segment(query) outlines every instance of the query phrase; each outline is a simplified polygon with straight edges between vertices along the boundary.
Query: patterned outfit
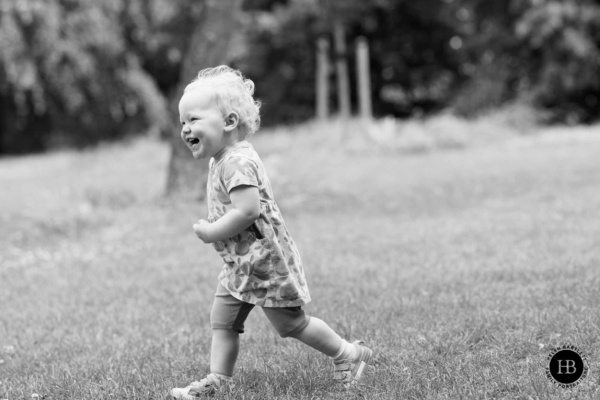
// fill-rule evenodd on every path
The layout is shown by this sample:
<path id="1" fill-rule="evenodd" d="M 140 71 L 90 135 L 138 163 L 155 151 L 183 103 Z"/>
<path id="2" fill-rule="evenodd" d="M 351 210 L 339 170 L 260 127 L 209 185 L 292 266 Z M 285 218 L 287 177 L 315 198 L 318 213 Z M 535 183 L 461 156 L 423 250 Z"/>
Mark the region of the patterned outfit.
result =
<path id="1" fill-rule="evenodd" d="M 246 185 L 257 187 L 259 191 L 260 203 L 260 214 L 257 220 L 248 228 L 231 238 L 212 243 L 224 261 L 223 269 L 219 276 L 219 282 L 232 296 L 241 301 L 263 307 L 272 307 L 277 308 L 301 306 L 311 301 L 299 253 L 295 244 L 286 228 L 280 211 L 274 199 L 271 186 L 260 158 L 250 143 L 244 140 L 236 143 L 219 159 L 211 159 L 207 188 L 208 198 L 208 221 L 212 223 L 220 218 L 232 208 L 229 192 L 237 186 Z"/>

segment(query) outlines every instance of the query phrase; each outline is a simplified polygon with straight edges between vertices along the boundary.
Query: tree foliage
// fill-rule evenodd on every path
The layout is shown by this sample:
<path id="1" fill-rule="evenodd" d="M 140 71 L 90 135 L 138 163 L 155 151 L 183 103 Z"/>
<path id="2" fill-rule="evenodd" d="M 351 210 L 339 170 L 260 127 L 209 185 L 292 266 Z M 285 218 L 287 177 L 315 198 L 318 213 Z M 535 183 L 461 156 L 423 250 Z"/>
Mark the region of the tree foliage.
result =
<path id="1" fill-rule="evenodd" d="M 466 29 L 460 34 L 464 41 L 462 68 L 463 72 L 463 84 L 458 91 L 454 104 L 464 114 L 475 112 L 481 107 L 497 106 L 505 101 L 522 98 L 541 108 L 548 109 L 552 120 L 571 123 L 590 122 L 598 117 L 596 110 L 598 104 L 600 89 L 597 72 L 600 53 L 600 4 L 590 0 L 573 2 L 562 0 L 506 0 L 495 2 L 488 2 L 484 0 L 462 1 Z"/>
<path id="2" fill-rule="evenodd" d="M 524 99 L 552 111 L 555 121 L 586 122 L 596 119 L 600 93 L 600 4 L 593 0 L 422 0 L 418 1 L 396 0 L 244 0 L 244 20 L 234 27 L 245 33 L 233 43 L 237 49 L 231 62 L 257 82 L 257 95 L 264 101 L 263 120 L 265 124 L 300 121 L 314 116 L 314 94 L 315 44 L 317 37 L 331 37 L 332 21 L 340 21 L 346 29 L 350 53 L 346 56 L 354 78 L 353 43 L 357 36 L 365 36 L 370 42 L 372 94 L 375 115 L 406 116 L 450 107 L 461 114 L 471 115 L 516 99 Z M 203 47 L 193 34 L 208 0 L 0 0 L 0 153 L 32 152 L 58 146 L 81 146 L 154 129 L 169 129 L 169 100 L 180 85 L 183 58 L 189 46 Z M 343 55 L 330 53 L 332 60 Z"/>
<path id="3" fill-rule="evenodd" d="M 535 72 L 530 78 L 536 99 L 544 106 L 554 108 L 556 118 L 570 120 L 574 122 L 587 121 L 596 118 L 600 91 L 600 77 L 598 73 L 600 69 L 600 6 L 597 1 L 583 0 L 577 2 L 563 1 L 548 1 L 542 2 L 529 0 L 529 4 L 516 24 L 516 35 L 532 53 L 530 64 Z"/>
<path id="4" fill-rule="evenodd" d="M 158 99 L 152 80 L 134 67 L 135 60 L 126 57 L 124 42 L 120 30 L 114 30 L 111 21 L 119 13 L 115 2 L 62 2 L 51 0 L 47 1 L 16 1 L 5 3 L 2 11 L 1 38 L 1 81 L 4 109 L 10 109 L 17 118 L 10 119 L 3 111 L 2 131 L 5 146 L 12 145 L 24 151 L 35 150 L 46 146 L 51 142 L 66 140 L 68 132 L 75 130 L 80 134 L 69 137 L 76 145 L 83 136 L 108 136 L 134 117 L 139 116 L 147 102 Z"/>
<path id="5" fill-rule="evenodd" d="M 83 0 L 3 0 L 0 12 L 0 120 L 1 134 L 0 151 L 25 152 L 40 150 L 53 146 L 80 146 L 144 131 L 162 122 L 166 117 L 164 96 L 160 89 L 167 89 L 178 78 L 167 66 L 177 63 L 178 38 L 169 25 L 176 23 L 182 11 L 191 1 L 178 3 L 177 9 L 165 1 Z M 163 28 L 156 35 L 152 30 L 156 27 Z M 153 60 L 168 60 L 158 64 Z"/>
<path id="6" fill-rule="evenodd" d="M 257 18 L 249 36 L 251 52 L 244 66 L 256 76 L 267 92 L 266 114 L 284 121 L 300 119 L 313 114 L 314 43 L 319 36 L 331 37 L 331 21 L 341 18 L 352 40 L 360 35 L 368 38 L 371 48 L 371 63 L 374 110 L 377 115 L 389 114 L 405 116 L 449 107 L 461 114 L 472 115 L 516 99 L 523 99 L 544 108 L 551 108 L 556 121 L 586 122 L 597 118 L 598 76 L 600 5 L 591 0 L 576 2 L 552 0 L 502 0 L 491 2 L 483 0 L 423 0 L 416 2 L 397 0 L 380 0 L 371 2 L 314 0 L 310 1 L 290 0 L 283 3 L 279 1 Z M 332 59 L 341 56 L 331 53 Z"/>
<path id="7" fill-rule="evenodd" d="M 437 0 L 423 0 L 419 2 L 409 2 L 382 0 L 374 2 L 320 1 L 290 0 L 256 16 L 248 37 L 249 46 L 252 50 L 240 64 L 261 83 L 256 87 L 259 95 L 266 95 L 264 107 L 267 123 L 270 116 L 286 123 L 314 115 L 315 43 L 318 37 L 324 36 L 333 41 L 331 29 L 332 21 L 337 18 L 344 24 L 349 38 L 349 54 L 345 55 L 350 67 L 353 84 L 356 78 L 354 59 L 354 40 L 359 36 L 366 36 L 371 45 L 371 64 L 374 108 L 377 114 L 408 115 L 418 108 L 426 111 L 439 107 L 449 98 L 452 82 L 458 67 L 449 52 L 448 39 L 453 31 Z M 329 58 L 343 57 L 332 50 Z M 354 100 L 357 93 L 352 93 Z"/>

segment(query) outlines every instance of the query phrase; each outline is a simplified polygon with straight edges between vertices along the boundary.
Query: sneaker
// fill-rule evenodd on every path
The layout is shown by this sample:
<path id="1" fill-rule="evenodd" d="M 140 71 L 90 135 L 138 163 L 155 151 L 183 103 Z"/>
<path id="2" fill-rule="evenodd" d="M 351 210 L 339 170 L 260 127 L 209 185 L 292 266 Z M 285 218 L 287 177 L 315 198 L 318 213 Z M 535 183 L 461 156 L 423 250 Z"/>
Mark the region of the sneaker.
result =
<path id="1" fill-rule="evenodd" d="M 188 400 L 194 400 L 203 397 L 210 397 L 225 386 L 231 386 L 231 379 L 220 378 L 214 374 L 209 374 L 207 377 L 199 381 L 193 382 L 185 388 L 175 388 L 170 391 L 168 399 L 179 400 L 179 399 Z"/>
<path id="2" fill-rule="evenodd" d="M 363 341 L 356 341 L 352 344 L 355 346 L 358 354 L 355 360 L 343 360 L 334 364 L 334 380 L 349 385 L 356 383 L 361 377 L 372 358 L 372 350 L 365 346 Z"/>

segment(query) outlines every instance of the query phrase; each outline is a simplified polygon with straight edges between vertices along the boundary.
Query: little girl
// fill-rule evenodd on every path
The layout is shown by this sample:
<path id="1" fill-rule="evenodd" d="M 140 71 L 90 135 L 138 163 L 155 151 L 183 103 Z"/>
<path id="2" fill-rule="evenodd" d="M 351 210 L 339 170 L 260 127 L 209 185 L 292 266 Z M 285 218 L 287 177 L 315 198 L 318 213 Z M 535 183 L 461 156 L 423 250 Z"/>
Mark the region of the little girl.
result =
<path id="1" fill-rule="evenodd" d="M 209 375 L 187 387 L 171 389 L 170 395 L 175 399 L 192 399 L 206 395 L 211 395 L 231 382 L 239 347 L 239 335 L 244 332 L 244 321 L 255 306 L 260 306 L 271 323 L 281 337 L 292 337 L 332 358 L 334 369 L 334 379 L 348 385 L 357 381 L 372 358 L 372 351 L 360 341 L 349 343 L 340 337 L 323 320 L 305 315 L 301 307 L 311 301 L 299 252 L 285 225 L 280 211 L 274 199 L 270 183 L 261 160 L 251 144 L 245 140 L 257 131 L 260 121 L 259 111 L 260 103 L 253 98 L 254 84 L 251 80 L 244 78 L 241 72 L 225 66 L 201 70 L 197 77 L 185 89 L 179 104 L 179 110 L 182 127 L 181 136 L 196 159 L 210 158 L 208 184 L 208 220 L 199 220 L 193 227 L 195 234 L 205 243 L 211 243 L 223 259 L 224 264 L 219 277 L 211 315 L 212 338 Z"/>

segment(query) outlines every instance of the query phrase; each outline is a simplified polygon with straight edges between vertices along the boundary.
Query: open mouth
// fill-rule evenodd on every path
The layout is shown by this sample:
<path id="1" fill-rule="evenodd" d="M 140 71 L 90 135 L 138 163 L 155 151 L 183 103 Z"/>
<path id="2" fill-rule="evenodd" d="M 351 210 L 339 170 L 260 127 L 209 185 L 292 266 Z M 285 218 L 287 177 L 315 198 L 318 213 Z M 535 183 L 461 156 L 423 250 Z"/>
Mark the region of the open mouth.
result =
<path id="1" fill-rule="evenodd" d="M 187 139 L 187 142 L 190 147 L 196 147 L 200 142 L 200 140 L 196 138 L 191 138 Z"/>

